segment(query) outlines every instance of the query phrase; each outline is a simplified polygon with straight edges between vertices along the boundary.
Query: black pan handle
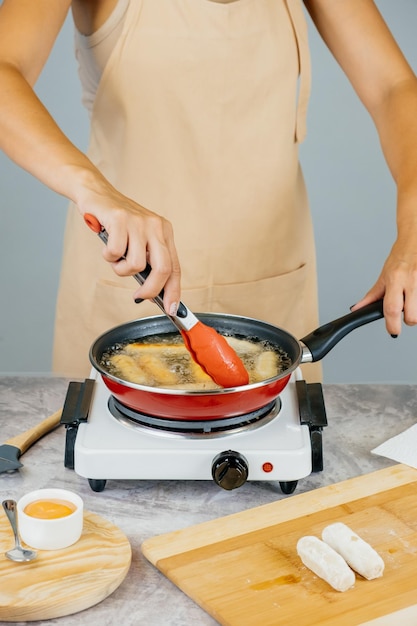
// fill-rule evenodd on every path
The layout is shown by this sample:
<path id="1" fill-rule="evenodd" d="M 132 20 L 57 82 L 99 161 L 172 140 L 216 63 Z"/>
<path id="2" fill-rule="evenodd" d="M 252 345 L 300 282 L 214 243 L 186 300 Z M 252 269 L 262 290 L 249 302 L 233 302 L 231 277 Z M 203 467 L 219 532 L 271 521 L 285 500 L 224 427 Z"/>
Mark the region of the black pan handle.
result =
<path id="1" fill-rule="evenodd" d="M 306 362 L 310 361 L 315 362 L 320 360 L 343 338 L 352 331 L 359 327 L 377 320 L 384 317 L 383 308 L 383 300 L 378 300 L 333 321 L 321 326 L 300 340 L 301 343 L 305 345 L 310 353 L 303 354 L 302 362 Z"/>

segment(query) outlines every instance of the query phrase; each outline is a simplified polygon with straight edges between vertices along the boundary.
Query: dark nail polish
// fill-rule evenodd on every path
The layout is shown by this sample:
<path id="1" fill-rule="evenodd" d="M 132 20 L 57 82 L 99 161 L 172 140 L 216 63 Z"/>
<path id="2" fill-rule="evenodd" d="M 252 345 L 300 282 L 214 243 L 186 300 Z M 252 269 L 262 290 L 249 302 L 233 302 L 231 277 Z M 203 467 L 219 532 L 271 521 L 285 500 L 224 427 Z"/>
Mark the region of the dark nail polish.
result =
<path id="1" fill-rule="evenodd" d="M 144 299 L 139 298 L 135 298 L 135 303 L 138 304 L 144 301 Z"/>
<path id="2" fill-rule="evenodd" d="M 391 334 L 392 339 L 393 338 L 397 338 L 398 336 L 398 334 Z"/>

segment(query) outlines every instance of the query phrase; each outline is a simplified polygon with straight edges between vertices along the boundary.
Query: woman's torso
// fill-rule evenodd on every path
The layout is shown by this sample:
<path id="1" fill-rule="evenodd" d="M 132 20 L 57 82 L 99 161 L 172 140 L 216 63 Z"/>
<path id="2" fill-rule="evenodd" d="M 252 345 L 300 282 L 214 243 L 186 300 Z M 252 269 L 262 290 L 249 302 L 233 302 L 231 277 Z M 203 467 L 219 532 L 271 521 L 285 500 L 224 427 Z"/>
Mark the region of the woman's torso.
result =
<path id="1" fill-rule="evenodd" d="M 120 34 L 100 75 L 93 107 L 90 157 L 119 190 L 172 221 L 182 267 L 183 300 L 195 311 L 230 312 L 269 321 L 298 335 L 312 329 L 317 319 L 314 245 L 307 200 L 298 161 L 298 139 L 303 138 L 309 74 L 306 29 L 300 0 L 236 0 L 224 3 L 211 0 L 130 0 Z M 127 279 L 118 279 L 101 257 L 100 242 L 94 240 L 74 210 L 69 219 L 57 322 L 68 336 L 68 324 L 73 322 L 74 315 L 91 321 L 85 342 L 92 341 L 100 332 L 134 317 L 159 313 L 150 302 L 136 307 L 132 301 L 133 283 Z M 103 12 L 89 15 L 85 27 L 104 28 L 114 13 L 115 2 L 100 3 Z M 62 345 L 56 349 L 65 354 Z"/>

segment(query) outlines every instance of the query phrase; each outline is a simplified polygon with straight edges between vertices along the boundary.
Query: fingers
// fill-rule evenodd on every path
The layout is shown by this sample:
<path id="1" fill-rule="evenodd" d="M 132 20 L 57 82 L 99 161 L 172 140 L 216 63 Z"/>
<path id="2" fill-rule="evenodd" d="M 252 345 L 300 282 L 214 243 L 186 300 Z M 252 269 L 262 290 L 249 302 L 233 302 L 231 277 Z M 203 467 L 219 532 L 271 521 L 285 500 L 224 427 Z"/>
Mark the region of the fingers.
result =
<path id="1" fill-rule="evenodd" d="M 178 257 L 174 242 L 173 232 L 171 224 L 164 219 L 161 224 L 163 229 L 160 233 L 158 228 L 154 230 L 158 235 L 155 240 L 153 237 L 148 243 L 148 251 L 147 260 L 152 269 L 144 284 L 135 292 L 134 297 L 144 299 L 152 298 L 164 289 L 163 299 L 164 307 L 166 312 L 171 315 L 176 315 L 178 304 L 180 300 L 180 287 L 181 271 Z"/>
<path id="2" fill-rule="evenodd" d="M 384 299 L 384 307 L 386 303 L 388 316 L 390 317 L 401 317 L 399 310 L 401 306 L 404 321 L 407 325 L 412 326 L 417 324 L 417 247 L 416 228 L 412 225 L 406 229 L 402 229 L 402 235 L 398 237 L 384 266 L 383 270 L 386 287 L 386 295 Z"/>
<path id="3" fill-rule="evenodd" d="M 144 283 L 133 295 L 135 300 L 151 299 L 157 296 L 164 290 L 164 306 L 167 312 L 176 313 L 176 309 L 180 300 L 180 266 L 175 246 L 172 226 L 166 219 L 121 196 L 122 202 L 118 197 L 120 208 L 114 208 L 114 203 L 110 210 L 105 206 L 96 207 L 92 212 L 100 222 L 107 232 L 107 244 L 103 249 L 103 258 L 111 264 L 114 271 L 118 276 L 132 276 L 145 270 L 150 265 L 151 269 Z"/>
<path id="4" fill-rule="evenodd" d="M 139 214 L 137 215 L 130 211 L 117 209 L 113 209 L 105 218 L 102 223 L 108 234 L 107 246 L 103 250 L 103 256 L 106 261 L 112 264 L 116 274 L 120 276 L 128 276 L 145 269 L 146 265 L 146 231 L 149 227 L 146 226 L 146 217 Z"/>
<path id="5" fill-rule="evenodd" d="M 403 306 L 402 304 L 403 300 L 401 298 L 401 304 L 399 307 L 396 299 L 390 301 L 385 295 L 383 304 L 385 324 L 387 332 L 392 336 L 396 337 L 401 333 L 402 315 Z M 355 311 L 371 303 L 381 299 L 382 295 L 376 295 L 378 292 L 372 289 L 363 298 L 350 308 L 351 311 Z"/>
<path id="6" fill-rule="evenodd" d="M 387 332 L 392 336 L 398 336 L 401 332 L 402 321 L 409 326 L 417 325 L 417 271 L 412 270 L 404 264 L 394 266 L 387 261 L 382 273 L 377 282 L 360 301 L 355 304 L 351 309 L 353 311 L 381 298 L 384 300 L 384 315 Z"/>
<path id="7" fill-rule="evenodd" d="M 417 325 L 417 286 L 408 290 L 405 300 L 404 313 L 404 321 L 407 325 L 412 326 Z"/>
<path id="8" fill-rule="evenodd" d="M 401 332 L 402 321 L 404 305 L 404 296 L 401 288 L 398 287 L 387 290 L 384 297 L 384 315 L 387 332 L 393 336 L 398 336 Z"/>
<path id="9" fill-rule="evenodd" d="M 166 311 L 171 315 L 175 315 L 181 298 L 181 268 L 177 252 L 174 243 L 174 239 L 173 236 L 168 238 L 168 246 L 170 257 L 172 261 L 172 271 L 165 285 L 164 296 L 164 306 Z M 168 228 L 171 228 L 170 223 Z"/>
<path id="10" fill-rule="evenodd" d="M 401 321 L 404 320 L 405 324 L 412 326 L 417 324 L 417 273 L 410 271 L 405 264 L 401 267 L 386 273 L 386 283 L 384 299 L 384 313 L 387 329 L 390 334 L 400 334 L 401 330 Z"/>

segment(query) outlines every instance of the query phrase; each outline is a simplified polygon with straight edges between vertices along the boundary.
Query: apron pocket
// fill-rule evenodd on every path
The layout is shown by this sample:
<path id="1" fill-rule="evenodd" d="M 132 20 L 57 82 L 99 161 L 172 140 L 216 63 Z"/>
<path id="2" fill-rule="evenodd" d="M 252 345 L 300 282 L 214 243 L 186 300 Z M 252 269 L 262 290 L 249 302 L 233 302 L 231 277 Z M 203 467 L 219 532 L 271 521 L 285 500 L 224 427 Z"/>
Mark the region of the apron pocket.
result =
<path id="1" fill-rule="evenodd" d="M 91 307 L 91 327 L 97 336 L 118 325 L 140 318 L 162 314 L 162 312 L 156 304 L 150 301 L 145 301 L 138 304 L 134 303 L 133 295 L 135 288 L 135 284 L 130 284 L 130 287 L 124 287 L 110 281 L 102 280 L 96 283 L 94 294 Z"/>
<path id="2" fill-rule="evenodd" d="M 194 312 L 208 312 L 225 313 L 249 317 L 268 322 L 286 330 L 298 338 L 314 328 L 316 321 L 316 304 L 314 299 L 308 303 L 304 295 L 306 281 L 310 280 L 308 265 L 303 265 L 296 269 L 287 273 L 254 281 L 236 283 L 191 289 L 182 290 L 182 301 Z M 92 328 L 97 336 L 113 327 L 135 319 L 163 314 L 154 302 L 147 301 L 137 304 L 132 300 L 133 286 L 126 288 L 109 281 L 99 281 L 96 285 L 90 318 Z"/>
<path id="3" fill-rule="evenodd" d="M 184 290 L 182 296 L 185 303 L 195 312 L 209 312 L 224 313 L 249 317 L 270 323 L 286 330 L 297 337 L 301 336 L 312 330 L 317 323 L 317 313 L 316 298 L 311 296 L 311 301 L 306 293 L 315 293 L 315 271 L 312 264 L 304 264 L 295 270 L 282 274 L 253 281 L 215 285 L 210 288 Z"/>
<path id="4" fill-rule="evenodd" d="M 304 287 L 307 279 L 307 266 L 303 265 L 296 269 L 287 273 L 250 282 L 217 286 L 213 287 L 213 297 L 212 306 L 213 310 L 218 310 L 253 318 L 268 322 L 283 328 L 296 335 L 308 325 L 310 317 L 304 295 L 305 291 Z M 310 307 L 314 309 L 314 301 Z"/>

